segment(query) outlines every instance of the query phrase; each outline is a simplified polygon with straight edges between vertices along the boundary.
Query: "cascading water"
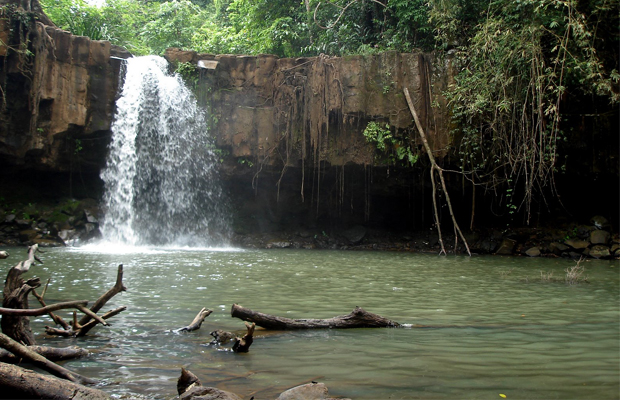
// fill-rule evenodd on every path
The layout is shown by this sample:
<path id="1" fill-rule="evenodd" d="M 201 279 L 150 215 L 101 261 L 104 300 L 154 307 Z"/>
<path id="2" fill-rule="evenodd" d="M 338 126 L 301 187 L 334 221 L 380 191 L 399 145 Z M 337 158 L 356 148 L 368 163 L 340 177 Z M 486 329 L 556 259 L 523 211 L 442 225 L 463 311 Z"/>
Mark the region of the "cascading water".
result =
<path id="1" fill-rule="evenodd" d="M 194 97 L 178 75 L 168 74 L 168 62 L 160 57 L 149 56 L 127 59 L 126 74 L 121 96 L 117 102 L 117 111 L 112 127 L 113 135 L 106 166 L 101 175 L 105 185 L 104 201 L 106 209 L 102 230 L 103 240 L 130 245 L 170 245 L 199 247 L 224 245 L 228 234 L 226 204 L 216 174 L 217 158 L 213 152 L 212 140 L 208 134 L 205 116 L 197 104 Z"/>

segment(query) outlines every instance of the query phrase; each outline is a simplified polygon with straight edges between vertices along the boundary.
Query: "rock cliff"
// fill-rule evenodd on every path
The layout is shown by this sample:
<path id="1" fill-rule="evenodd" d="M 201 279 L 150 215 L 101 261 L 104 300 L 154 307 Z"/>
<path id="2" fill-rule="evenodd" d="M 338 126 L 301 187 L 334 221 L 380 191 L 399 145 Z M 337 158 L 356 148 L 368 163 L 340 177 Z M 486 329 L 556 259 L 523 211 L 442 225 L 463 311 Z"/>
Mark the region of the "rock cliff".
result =
<path id="1" fill-rule="evenodd" d="M 29 168 L 44 170 L 65 171 L 78 167 L 97 171 L 106 148 L 118 85 L 121 57 L 128 56 L 127 52 L 104 41 L 93 41 L 86 37 L 76 36 L 55 27 L 39 9 L 28 2 L 20 7 L 11 4 L 2 8 L 0 22 L 0 78 L 2 93 L 0 108 L 0 163 L 4 165 L 25 165 Z"/>

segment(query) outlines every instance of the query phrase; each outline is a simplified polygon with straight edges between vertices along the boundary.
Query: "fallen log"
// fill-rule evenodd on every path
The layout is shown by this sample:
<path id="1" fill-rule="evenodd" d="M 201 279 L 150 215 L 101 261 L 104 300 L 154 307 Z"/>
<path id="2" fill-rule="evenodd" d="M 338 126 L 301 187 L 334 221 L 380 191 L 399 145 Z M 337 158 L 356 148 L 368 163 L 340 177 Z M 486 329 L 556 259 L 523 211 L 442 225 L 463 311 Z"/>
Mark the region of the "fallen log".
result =
<path id="1" fill-rule="evenodd" d="M 28 346 L 28 349 L 44 357 L 50 361 L 59 361 L 84 357 L 90 353 L 88 350 L 75 346 L 61 348 L 33 345 L 35 346 Z M 4 349 L 0 349 L 0 362 L 11 363 L 16 363 L 22 360 L 21 358 Z"/>
<path id="2" fill-rule="evenodd" d="M 64 368 L 52 362 L 31 350 L 26 346 L 20 344 L 4 334 L 0 333 L 0 346 L 19 357 L 27 360 L 36 366 L 56 376 L 76 383 L 89 384 L 95 384 L 97 381 L 80 375 Z"/>
<path id="3" fill-rule="evenodd" d="M 400 327 L 399 323 L 366 311 L 360 307 L 356 307 L 350 314 L 326 319 L 292 319 L 256 312 L 233 303 L 231 311 L 231 316 L 245 321 L 252 322 L 265 329 L 278 330 L 315 329 L 339 329 L 362 328 L 395 327 Z"/>
<path id="4" fill-rule="evenodd" d="M 190 332 L 199 329 L 205 318 L 210 315 L 213 311 L 209 309 L 203 307 L 198 313 L 191 323 L 187 326 L 177 329 L 173 332 Z"/>
<path id="5" fill-rule="evenodd" d="M 0 386 L 2 389 L 2 398 L 32 398 L 62 400 L 102 400 L 112 398 L 107 394 L 100 390 L 84 386 L 76 383 L 37 373 L 33 371 L 20 367 L 3 363 L 0 363 Z"/>

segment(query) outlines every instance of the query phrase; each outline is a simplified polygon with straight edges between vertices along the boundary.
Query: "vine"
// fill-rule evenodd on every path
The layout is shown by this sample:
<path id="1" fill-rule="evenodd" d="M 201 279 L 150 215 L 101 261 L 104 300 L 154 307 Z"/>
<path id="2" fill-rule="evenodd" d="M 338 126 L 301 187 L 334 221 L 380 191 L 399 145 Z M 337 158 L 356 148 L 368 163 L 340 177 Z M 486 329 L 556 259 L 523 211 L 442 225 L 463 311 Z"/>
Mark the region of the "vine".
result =
<path id="1" fill-rule="evenodd" d="M 371 120 L 367 125 L 363 132 L 364 137 L 366 138 L 367 142 L 373 144 L 381 155 L 388 154 L 388 163 L 404 162 L 405 165 L 412 166 L 418 162 L 419 154 L 409 144 L 405 143 L 404 139 L 396 137 L 391 131 L 389 124 L 383 125 Z"/>

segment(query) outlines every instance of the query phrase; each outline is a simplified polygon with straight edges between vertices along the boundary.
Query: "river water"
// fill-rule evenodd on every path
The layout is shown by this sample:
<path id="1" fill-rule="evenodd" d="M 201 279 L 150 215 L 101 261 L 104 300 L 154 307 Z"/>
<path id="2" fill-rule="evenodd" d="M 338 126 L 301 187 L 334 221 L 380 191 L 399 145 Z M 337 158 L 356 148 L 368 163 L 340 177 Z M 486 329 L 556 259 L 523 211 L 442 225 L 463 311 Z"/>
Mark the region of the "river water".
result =
<path id="1" fill-rule="evenodd" d="M 314 380 L 326 383 L 331 395 L 360 399 L 499 399 L 501 393 L 509 399 L 618 399 L 620 379 L 619 261 L 584 261 L 589 282 L 571 286 L 562 282 L 566 269 L 575 265 L 572 260 L 501 257 L 468 257 L 402 253 L 345 251 L 121 248 L 112 245 L 50 249 L 41 255 L 45 264 L 33 266 L 29 274 L 52 280 L 46 295 L 47 303 L 96 298 L 114 285 L 118 264 L 124 264 L 124 283 L 129 290 L 114 297 L 103 311 L 125 305 L 127 310 L 110 320 L 111 327 L 98 326 L 85 339 L 46 338 L 43 327 L 52 323 L 46 315 L 31 321 L 38 343 L 55 346 L 79 345 L 94 351 L 88 358 L 66 362 L 65 366 L 81 374 L 104 380 L 106 392 L 124 398 L 173 399 L 181 366 L 190 369 L 204 384 L 232 391 L 245 398 L 272 399 L 285 389 Z M 293 318 L 325 318 L 347 314 L 357 306 L 410 326 L 403 328 L 301 331 L 268 333 L 258 330 L 249 354 L 239 354 L 209 345 L 212 329 L 245 331 L 243 321 L 229 317 L 232 303 L 266 313 Z M 170 331 L 188 324 L 203 306 L 214 310 L 198 331 L 181 334 Z M 20 259 L 23 249 L 10 249 L 12 257 L 1 262 L 6 270 Z M 543 282 L 540 271 L 559 281 Z M 70 320 L 70 311 L 60 311 L 60 315 Z"/>

